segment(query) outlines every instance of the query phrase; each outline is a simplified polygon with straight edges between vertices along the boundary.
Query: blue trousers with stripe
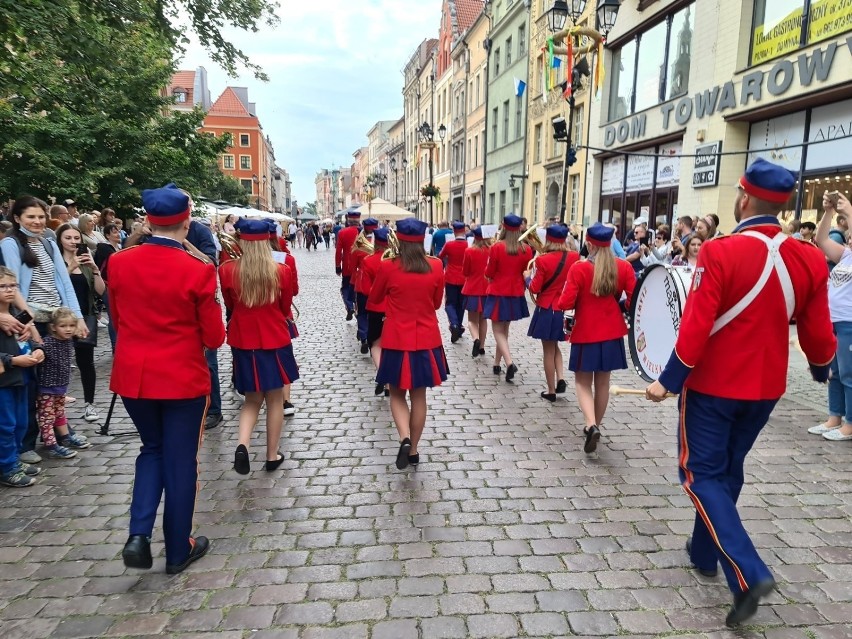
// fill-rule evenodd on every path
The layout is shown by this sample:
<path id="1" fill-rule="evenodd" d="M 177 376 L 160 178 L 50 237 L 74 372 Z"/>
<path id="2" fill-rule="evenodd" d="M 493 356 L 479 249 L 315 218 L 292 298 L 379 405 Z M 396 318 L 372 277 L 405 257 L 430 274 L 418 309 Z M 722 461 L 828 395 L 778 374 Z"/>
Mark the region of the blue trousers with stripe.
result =
<path id="1" fill-rule="evenodd" d="M 692 539 L 691 561 L 699 568 L 712 569 L 720 562 L 730 589 L 734 594 L 746 591 L 755 584 L 773 576 L 760 557 L 742 523 L 736 506 L 744 481 L 744 461 L 775 406 L 778 400 L 756 400 L 750 401 L 721 398 L 684 389 L 679 399 L 680 417 L 678 435 L 680 481 L 696 508 L 696 516 Z"/>
<path id="2" fill-rule="evenodd" d="M 360 293 L 356 293 L 356 308 L 357 314 L 356 318 L 357 322 L 357 337 L 360 342 L 363 342 L 367 340 L 368 325 L 368 312 L 366 308 L 368 297 L 367 295 Z"/>
<path id="3" fill-rule="evenodd" d="M 445 284 L 445 310 L 448 320 L 449 326 L 462 328 L 465 308 L 464 305 L 464 297 L 462 294 L 463 285 Z"/>
<path id="4" fill-rule="evenodd" d="M 355 291 L 354 286 L 351 282 L 351 276 L 342 276 L 341 289 L 341 294 L 346 310 L 355 310 Z"/>
<path id="5" fill-rule="evenodd" d="M 188 557 L 191 547 L 190 540 L 198 486 L 198 454 L 208 403 L 208 396 L 182 400 L 154 400 L 122 398 L 123 403 L 141 438 L 142 446 L 136 461 L 136 469 L 130 513 L 130 535 L 143 535 L 151 537 L 159 505 L 164 494 L 163 528 L 165 540 L 166 561 L 168 565 L 182 564 Z"/>

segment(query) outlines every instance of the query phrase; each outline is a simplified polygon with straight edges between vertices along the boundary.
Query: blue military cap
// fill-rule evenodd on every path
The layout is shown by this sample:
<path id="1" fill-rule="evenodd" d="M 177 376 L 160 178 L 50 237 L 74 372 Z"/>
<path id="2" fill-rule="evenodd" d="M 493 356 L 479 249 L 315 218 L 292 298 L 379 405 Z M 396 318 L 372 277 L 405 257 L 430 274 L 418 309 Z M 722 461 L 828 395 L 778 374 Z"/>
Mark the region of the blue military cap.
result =
<path id="1" fill-rule="evenodd" d="M 247 241 L 268 241 L 270 236 L 270 227 L 267 221 L 263 220 L 257 220 L 244 218 L 240 218 L 235 222 L 234 227 L 239 233 L 239 239 Z"/>
<path id="2" fill-rule="evenodd" d="M 274 220 L 270 219 L 265 219 L 264 221 L 267 225 L 268 231 L 271 238 L 277 238 L 278 234 L 278 225 Z"/>
<path id="3" fill-rule="evenodd" d="M 388 227 L 383 227 L 375 230 L 373 234 L 374 243 L 387 244 L 388 242 L 389 231 Z"/>
<path id="4" fill-rule="evenodd" d="M 170 183 L 161 188 L 143 190 L 142 195 L 142 203 L 151 224 L 158 226 L 170 226 L 186 220 L 190 215 L 190 197 L 178 189 L 174 183 Z"/>
<path id="5" fill-rule="evenodd" d="M 522 224 L 523 220 L 518 216 L 513 214 L 508 214 L 503 219 L 503 225 L 505 228 L 514 229 L 520 228 Z"/>
<path id="6" fill-rule="evenodd" d="M 396 236 L 400 241 L 413 242 L 422 242 L 425 237 L 427 227 L 427 223 L 413 218 L 407 218 L 397 222 L 396 227 Z"/>
<path id="7" fill-rule="evenodd" d="M 452 226 L 452 227 L 454 231 L 458 231 L 465 230 L 465 223 L 461 221 L 453 221 Z"/>
<path id="8" fill-rule="evenodd" d="M 758 157 L 746 170 L 744 175 L 739 179 L 739 186 L 747 193 L 755 198 L 774 203 L 784 203 L 789 199 L 795 187 L 796 178 L 789 170 L 779 165 L 770 162 Z"/>
<path id="9" fill-rule="evenodd" d="M 376 229 L 379 225 L 379 221 L 373 218 L 368 218 L 362 221 L 362 225 L 364 228 L 365 233 L 370 233 Z"/>
<path id="10" fill-rule="evenodd" d="M 597 222 L 587 230 L 586 237 L 586 241 L 593 245 L 600 246 L 610 246 L 615 229 L 604 225 L 599 222 Z"/>
<path id="11" fill-rule="evenodd" d="M 566 240 L 568 233 L 568 228 L 560 224 L 555 224 L 546 228 L 546 242 L 562 243 Z"/>
<path id="12" fill-rule="evenodd" d="M 360 219 L 361 215 L 360 211 L 354 210 L 347 210 L 346 215 L 347 219 L 356 220 Z"/>
<path id="13" fill-rule="evenodd" d="M 477 226 L 472 230 L 473 236 L 481 238 L 483 233 L 482 230 L 481 226 Z"/>

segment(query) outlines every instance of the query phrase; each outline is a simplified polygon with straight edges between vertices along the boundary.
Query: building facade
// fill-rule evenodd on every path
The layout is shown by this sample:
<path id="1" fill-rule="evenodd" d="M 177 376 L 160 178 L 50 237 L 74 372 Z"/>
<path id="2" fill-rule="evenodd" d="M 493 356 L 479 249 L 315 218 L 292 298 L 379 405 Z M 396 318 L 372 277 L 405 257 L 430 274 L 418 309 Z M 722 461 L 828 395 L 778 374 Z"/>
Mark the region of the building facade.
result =
<path id="1" fill-rule="evenodd" d="M 417 214 L 419 210 L 420 168 L 420 143 L 418 130 L 423 121 L 421 109 L 421 93 L 423 68 L 431 65 L 431 57 L 438 44 L 437 39 L 429 38 L 421 42 L 408 61 L 403 71 L 404 81 L 403 89 L 405 157 L 409 160 L 402 177 L 402 191 L 401 206 Z"/>
<path id="2" fill-rule="evenodd" d="M 207 112 L 212 106 L 211 94 L 208 86 L 207 73 L 205 67 L 199 67 L 194 70 L 179 70 L 173 76 L 167 93 L 175 100 L 171 106 L 171 111 L 192 111 L 196 106 Z"/>
<path id="3" fill-rule="evenodd" d="M 389 142 L 387 150 L 387 195 L 386 199 L 398 206 L 404 207 L 405 196 L 403 183 L 408 162 L 405 152 L 405 118 L 401 116 L 388 131 Z"/>
<path id="4" fill-rule="evenodd" d="M 482 10 L 468 30 L 457 50 L 466 57 L 465 72 L 467 83 L 464 131 L 465 145 L 461 159 L 463 170 L 462 191 L 464 195 L 463 210 L 467 221 L 482 222 L 483 218 L 486 114 L 486 94 L 488 54 L 485 45 L 490 25 L 490 17 Z"/>
<path id="5" fill-rule="evenodd" d="M 625 230 L 638 215 L 648 216 L 653 224 L 670 223 L 677 216 L 719 214 L 723 232 L 733 228 L 733 187 L 749 161 L 760 156 L 788 167 L 800 176 L 795 194 L 786 205 L 785 216 L 814 220 L 821 212 L 822 193 L 827 190 L 850 191 L 852 170 L 852 85 L 849 72 L 852 65 L 852 4 L 839 0 L 779 0 L 744 3 L 732 0 L 711 3 L 670 0 L 657 2 L 640 11 L 633 3 L 623 3 L 614 31 L 609 35 L 607 58 L 608 78 L 599 107 L 592 115 L 591 145 L 600 148 L 592 164 L 590 207 L 593 219 L 612 221 Z"/>

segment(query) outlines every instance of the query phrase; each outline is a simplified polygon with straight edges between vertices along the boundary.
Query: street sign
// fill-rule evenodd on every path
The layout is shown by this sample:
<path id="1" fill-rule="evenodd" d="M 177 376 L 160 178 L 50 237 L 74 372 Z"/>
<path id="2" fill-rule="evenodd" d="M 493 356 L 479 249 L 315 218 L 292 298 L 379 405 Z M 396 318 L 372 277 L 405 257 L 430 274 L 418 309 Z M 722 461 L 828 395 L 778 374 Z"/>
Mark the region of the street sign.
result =
<path id="1" fill-rule="evenodd" d="M 721 141 L 701 145 L 696 147 L 695 153 L 692 184 L 694 188 L 699 188 L 717 186 L 719 182 L 719 170 L 722 145 Z"/>

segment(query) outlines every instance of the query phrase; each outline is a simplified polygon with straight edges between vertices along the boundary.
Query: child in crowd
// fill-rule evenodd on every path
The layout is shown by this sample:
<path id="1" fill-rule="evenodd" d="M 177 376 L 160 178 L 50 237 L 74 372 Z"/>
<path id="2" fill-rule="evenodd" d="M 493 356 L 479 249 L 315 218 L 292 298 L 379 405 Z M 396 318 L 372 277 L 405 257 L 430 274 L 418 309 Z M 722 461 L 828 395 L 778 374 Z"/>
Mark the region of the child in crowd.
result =
<path id="1" fill-rule="evenodd" d="M 10 336 L 0 330 L 0 484 L 11 487 L 27 487 L 36 483 L 34 476 L 40 473 L 40 467 L 19 462 L 18 455 L 28 424 L 27 398 L 25 381 L 26 369 L 36 366 L 44 360 L 44 352 L 26 342 L 21 343 L 16 336 Z M 0 266 L 0 313 L 9 313 L 17 288 L 16 277 L 10 269 Z"/>
<path id="2" fill-rule="evenodd" d="M 77 320 L 72 310 L 61 306 L 53 312 L 48 327 L 49 334 L 44 337 L 44 350 L 45 360 L 39 371 L 39 384 L 36 408 L 36 416 L 47 457 L 55 459 L 69 459 L 76 456 L 76 449 L 85 449 L 92 446 L 89 442 L 69 431 L 65 408 L 65 398 L 71 378 L 71 363 L 74 356 L 73 337 L 77 327 Z"/>

